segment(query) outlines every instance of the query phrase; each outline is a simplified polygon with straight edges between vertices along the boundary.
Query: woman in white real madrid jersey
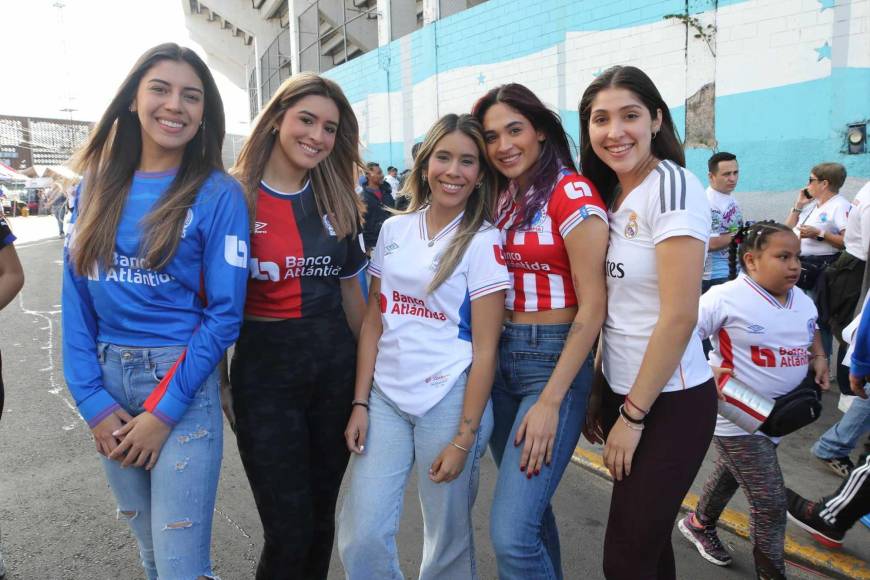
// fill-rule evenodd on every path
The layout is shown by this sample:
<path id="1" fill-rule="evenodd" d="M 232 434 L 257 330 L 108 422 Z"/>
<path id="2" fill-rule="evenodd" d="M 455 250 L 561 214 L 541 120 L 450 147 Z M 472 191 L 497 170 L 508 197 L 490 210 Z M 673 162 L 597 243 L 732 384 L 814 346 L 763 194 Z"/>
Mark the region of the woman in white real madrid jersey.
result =
<path id="1" fill-rule="evenodd" d="M 480 460 L 492 430 L 492 412 L 488 402 L 495 369 L 502 310 L 509 279 L 501 249 L 499 231 L 486 222 L 495 194 L 495 175 L 486 162 L 481 124 L 469 115 L 442 117 L 430 130 L 416 158 L 407 186 L 411 199 L 408 211 L 385 221 L 372 255 L 370 300 L 359 339 L 354 407 L 345 435 L 348 447 L 354 454 L 350 471 L 350 487 L 339 518 L 338 548 L 348 579 L 402 579 L 395 542 L 406 483 L 415 462 L 425 528 L 420 578 L 476 578 L 471 510 L 476 496 Z"/>
<path id="2" fill-rule="evenodd" d="M 710 444 L 717 413 L 717 392 L 695 328 L 711 216 L 703 187 L 695 176 L 683 168 L 684 155 L 667 106 L 654 84 L 640 69 L 626 66 L 609 68 L 589 85 L 580 102 L 582 173 L 594 183 L 609 206 L 610 237 L 607 261 L 608 314 L 603 328 L 600 364 L 608 387 L 593 390 L 585 433 L 593 442 L 605 439 L 604 462 L 615 478 L 604 548 L 604 571 L 608 579 L 676 578 L 671 536 L 674 519 Z"/>

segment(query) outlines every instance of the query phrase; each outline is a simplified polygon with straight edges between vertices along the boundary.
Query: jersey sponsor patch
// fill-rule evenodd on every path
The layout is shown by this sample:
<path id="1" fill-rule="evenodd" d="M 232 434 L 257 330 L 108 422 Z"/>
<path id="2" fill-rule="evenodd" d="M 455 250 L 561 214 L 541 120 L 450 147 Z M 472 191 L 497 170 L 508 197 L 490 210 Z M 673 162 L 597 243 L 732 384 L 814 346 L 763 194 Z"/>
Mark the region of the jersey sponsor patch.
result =
<path id="1" fill-rule="evenodd" d="M 254 234 L 264 234 L 268 233 L 266 228 L 268 227 L 268 223 L 260 221 L 255 221 Z"/>
<path id="2" fill-rule="evenodd" d="M 187 231 L 189 227 L 192 223 L 194 218 L 194 213 L 192 209 L 188 209 L 186 215 L 181 235 L 182 239 L 186 238 Z"/>
<path id="3" fill-rule="evenodd" d="M 581 181 L 572 181 L 564 184 L 564 190 L 569 199 L 575 200 L 584 197 L 592 197 L 592 191 L 586 183 Z"/>
<path id="4" fill-rule="evenodd" d="M 239 240 L 237 236 L 233 235 L 226 235 L 225 239 L 224 256 L 225 260 L 229 265 L 240 268 L 247 268 L 247 243 L 243 240 Z"/>

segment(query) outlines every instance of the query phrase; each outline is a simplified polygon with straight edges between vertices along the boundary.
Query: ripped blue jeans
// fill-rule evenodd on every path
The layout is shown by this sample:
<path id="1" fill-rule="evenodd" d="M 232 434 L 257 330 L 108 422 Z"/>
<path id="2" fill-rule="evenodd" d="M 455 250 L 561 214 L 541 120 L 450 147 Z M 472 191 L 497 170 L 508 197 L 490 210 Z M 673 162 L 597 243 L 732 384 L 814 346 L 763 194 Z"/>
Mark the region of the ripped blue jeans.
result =
<path id="1" fill-rule="evenodd" d="M 122 468 L 120 463 L 103 457 L 104 470 L 117 503 L 119 517 L 127 521 L 138 543 L 141 560 L 148 580 L 193 580 L 202 576 L 213 577 L 210 556 L 212 521 L 222 456 L 223 438 L 218 372 L 214 371 L 200 388 L 192 404 L 165 441 L 157 463 L 151 471 L 135 467 Z M 142 413 L 144 401 L 181 354 L 183 347 L 126 347 L 100 343 L 98 347 L 104 387 L 132 417 Z"/>

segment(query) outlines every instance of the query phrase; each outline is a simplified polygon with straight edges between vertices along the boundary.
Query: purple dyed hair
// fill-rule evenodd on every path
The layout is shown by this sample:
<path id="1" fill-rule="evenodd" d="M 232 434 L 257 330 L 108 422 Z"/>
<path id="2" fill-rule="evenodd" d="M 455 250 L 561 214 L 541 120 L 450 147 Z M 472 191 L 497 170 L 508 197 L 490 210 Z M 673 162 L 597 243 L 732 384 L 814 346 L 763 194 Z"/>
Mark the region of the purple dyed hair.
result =
<path id="1" fill-rule="evenodd" d="M 486 113 L 490 107 L 497 103 L 502 103 L 510 107 L 526 118 L 536 130 L 544 134 L 545 139 L 541 144 L 541 153 L 536 163 L 529 169 L 531 188 L 518 200 L 520 220 L 512 226 L 520 229 L 529 226 L 537 213 L 548 200 L 563 168 L 576 171 L 569 139 L 563 128 L 559 115 L 547 108 L 533 92 L 523 85 L 515 83 L 510 83 L 491 89 L 475 103 L 471 113 L 482 123 Z M 498 210 L 505 208 L 510 202 L 508 188 L 508 179 L 499 173 L 499 197 L 497 202 Z"/>

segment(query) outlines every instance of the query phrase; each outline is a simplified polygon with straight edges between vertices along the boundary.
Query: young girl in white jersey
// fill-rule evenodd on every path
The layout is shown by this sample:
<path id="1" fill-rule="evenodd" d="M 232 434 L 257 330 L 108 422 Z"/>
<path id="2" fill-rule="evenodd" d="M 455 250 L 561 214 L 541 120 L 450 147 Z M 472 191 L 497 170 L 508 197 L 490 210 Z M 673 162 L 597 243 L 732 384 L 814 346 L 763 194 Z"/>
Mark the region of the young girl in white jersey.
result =
<path id="1" fill-rule="evenodd" d="M 828 367 L 816 325 L 817 311 L 811 299 L 795 286 L 800 274 L 800 240 L 786 225 L 763 221 L 749 227 L 731 242 L 739 245 L 739 256 L 744 272 L 730 281 L 707 292 L 700 299 L 698 333 L 703 338 L 711 337 L 715 348 L 711 353 L 711 363 L 730 370 L 735 377 L 759 393 L 770 398 L 781 397 L 796 388 L 807 375 L 807 366 L 811 365 L 817 384 L 827 390 Z M 695 545 L 704 559 L 721 566 L 729 565 L 731 558 L 716 535 L 716 522 L 738 487 L 743 487 L 750 505 L 751 534 L 758 579 L 785 579 L 784 544 L 786 520 L 786 492 L 776 453 L 778 439 L 758 432 L 750 434 L 720 415 L 712 442 L 719 455 L 713 472 L 708 478 L 696 511 L 680 521 L 678 526 L 682 534 Z M 736 269 L 732 263 L 732 279 Z"/>
<path id="2" fill-rule="evenodd" d="M 479 465 L 492 429 L 492 415 L 488 400 L 495 370 L 504 294 L 510 284 L 497 230 L 487 222 L 495 191 L 495 176 L 485 160 L 482 127 L 472 116 L 448 114 L 431 128 L 416 158 L 407 187 L 412 200 L 407 211 L 384 222 L 371 259 L 371 289 L 358 345 L 356 384 L 352 414 L 345 433 L 348 448 L 353 454 L 348 492 L 339 519 L 338 548 L 348 579 L 403 579 L 395 543 L 408 475 L 416 463 L 424 525 L 424 542 L 420 578 L 476 579 L 471 512 L 477 492 Z"/>

